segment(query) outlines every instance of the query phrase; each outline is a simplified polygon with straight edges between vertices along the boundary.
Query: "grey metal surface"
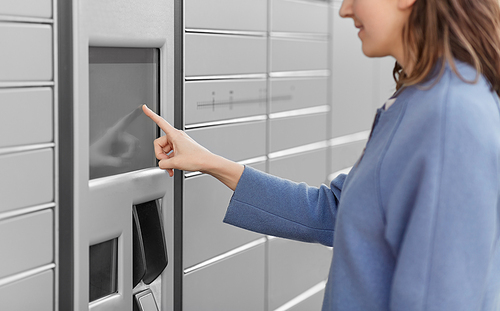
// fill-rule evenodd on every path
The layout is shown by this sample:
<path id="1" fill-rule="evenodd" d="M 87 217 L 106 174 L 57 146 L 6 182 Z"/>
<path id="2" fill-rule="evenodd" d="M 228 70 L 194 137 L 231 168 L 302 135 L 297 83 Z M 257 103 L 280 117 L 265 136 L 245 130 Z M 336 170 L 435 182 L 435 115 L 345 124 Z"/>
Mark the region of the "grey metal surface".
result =
<path id="1" fill-rule="evenodd" d="M 316 33 L 328 34 L 328 6 L 327 2 L 314 1 L 301 1 L 279 0 L 271 0 L 271 31 L 276 32 Z"/>
<path id="2" fill-rule="evenodd" d="M 275 159 L 269 160 L 269 173 L 298 182 L 305 182 L 311 186 L 320 186 L 323 182 L 324 184 L 329 172 L 326 171 L 326 148 L 323 149 Z"/>
<path id="3" fill-rule="evenodd" d="M 358 29 L 354 28 L 351 20 L 342 19 L 339 15 L 338 9 L 335 9 L 333 15 L 333 57 L 332 80 L 332 138 L 365 130 L 369 130 L 374 116 L 375 110 L 373 101 L 376 93 L 374 82 L 377 77 L 374 71 L 374 60 L 370 59 L 363 55 L 361 47 L 361 43 L 357 35 Z"/>
<path id="4" fill-rule="evenodd" d="M 265 79 L 260 80 L 231 80 L 209 81 L 196 81 L 186 82 L 185 87 L 185 98 L 184 105 L 186 125 L 204 122 L 216 121 L 251 116 L 266 114 L 266 104 L 267 88 Z"/>
<path id="5" fill-rule="evenodd" d="M 185 35 L 185 77 L 194 76 L 244 74 L 266 73 L 266 49 L 267 43 L 264 37 L 253 37 L 199 34 L 188 34 Z"/>
<path id="6" fill-rule="evenodd" d="M 211 151 L 215 153 L 235 161 L 239 161 L 261 156 L 265 155 L 266 131 L 266 126 L 265 121 L 254 122 L 219 126 L 204 128 L 189 130 L 185 132 L 199 143 Z"/>
<path id="7" fill-rule="evenodd" d="M 321 290 L 321 291 L 315 294 L 294 306 L 288 309 L 287 311 L 319 311 L 321 310 L 324 296 L 324 290 Z"/>
<path id="8" fill-rule="evenodd" d="M 366 140 L 345 144 L 338 146 L 331 147 L 331 158 L 329 159 L 331 162 L 331 173 L 353 166 L 360 157 L 363 151 L 366 144 Z"/>
<path id="9" fill-rule="evenodd" d="M 0 287 L 0 310 L 23 310 L 50 311 L 54 311 L 54 274 L 52 270 L 50 270 L 22 280 Z"/>
<path id="10" fill-rule="evenodd" d="M 28 17 L 47 18 L 52 18 L 52 0 L 3 0 L 0 9 L 0 15 L 4 15 Z"/>
<path id="11" fill-rule="evenodd" d="M 173 237 L 173 183 L 166 172 L 154 168 L 131 172 L 119 175 L 89 180 L 89 135 L 90 131 L 89 112 L 89 46 L 139 48 L 158 48 L 160 60 L 158 73 L 159 79 L 158 84 L 161 113 L 169 122 L 173 123 L 175 93 L 174 88 L 174 66 L 183 62 L 174 62 L 174 56 L 177 52 L 176 46 L 179 41 L 174 40 L 174 18 L 182 14 L 173 14 L 179 1 L 152 0 L 148 1 L 132 0 L 89 0 L 82 3 L 75 3 L 72 12 L 74 19 L 72 25 L 74 37 L 70 43 L 74 52 L 73 75 L 74 83 L 72 101 L 72 113 L 75 117 L 74 124 L 70 124 L 66 130 L 73 132 L 74 154 L 69 154 L 69 158 L 61 157 L 61 161 L 70 162 L 70 167 L 74 173 L 73 179 L 69 180 L 73 185 L 74 197 L 73 203 L 74 241 L 73 253 L 75 264 L 72 272 L 74 287 L 70 309 L 79 311 L 88 310 L 132 310 L 132 261 L 131 257 L 132 237 L 132 205 L 161 198 L 163 217 L 165 224 L 165 234 L 170 259 L 174 258 Z M 118 293 L 88 306 L 88 271 L 89 245 L 108 239 L 118 237 Z M 173 310 L 174 291 L 173 272 L 173 263 L 165 269 L 161 279 L 161 284 L 154 291 L 156 301 L 162 305 L 162 311 Z M 142 97 L 140 88 L 130 95 L 130 99 Z M 120 85 L 121 79 L 113 77 L 114 82 Z M 125 83 L 121 86 L 134 89 Z"/>
<path id="12" fill-rule="evenodd" d="M 8 44 L 2 44 L 0 51 L 0 81 L 51 81 L 53 77 L 53 39 L 52 28 L 50 25 L 34 24 L 10 23 L 2 23 L 0 26 L 0 42 L 8 42 Z"/>
<path id="13" fill-rule="evenodd" d="M 267 0 L 254 0 L 250 1 L 244 0 L 185 0 L 185 28 L 200 28 L 213 29 L 263 31 L 267 30 Z"/>
<path id="14" fill-rule="evenodd" d="M 312 244 L 281 239 L 277 238 L 269 241 L 268 265 L 269 263 L 269 310 L 273 310 L 314 286 L 327 278 L 333 252 L 330 248 L 317 244 Z"/>
<path id="15" fill-rule="evenodd" d="M 0 156 L 0 188 L 1 190 L 0 195 L 1 199 L 0 212 L 51 202 L 54 200 L 54 182 L 53 153 L 53 149 L 43 149 L 41 150 L 10 154 Z"/>
<path id="16" fill-rule="evenodd" d="M 0 278 L 42 266 L 53 262 L 54 250 L 53 214 L 52 210 L 46 210 L 6 220 L 0 222 L 0 248 L 2 251 L 0 270 Z"/>
<path id="17" fill-rule="evenodd" d="M 328 88 L 328 78 L 271 78 L 270 113 L 318 106 L 328 104 L 327 94 Z"/>
<path id="18" fill-rule="evenodd" d="M 306 40 L 285 39 L 277 38 L 271 38 L 271 71 L 274 72 L 290 71 L 311 70 L 321 70 L 328 69 L 328 41 Z"/>
<path id="19" fill-rule="evenodd" d="M 269 135 L 270 143 L 270 152 L 278 151 L 307 144 L 326 140 L 327 132 L 326 134 L 327 114 L 325 113 L 318 114 L 286 118 L 272 119 L 270 121 L 270 131 Z"/>
<path id="20" fill-rule="evenodd" d="M 210 311 L 214 310 L 223 311 L 235 311 L 233 310 L 246 311 L 264 310 L 265 306 L 265 246 L 261 245 L 212 265 L 189 274 L 185 275 L 184 282 L 183 311 Z"/>
<path id="21" fill-rule="evenodd" d="M 184 223 L 183 246 L 184 252 L 183 265 L 184 269 L 216 256 L 249 242 L 258 239 L 261 235 L 226 224 L 222 222 L 230 199 L 233 192 L 223 184 L 214 178 L 208 175 L 202 175 L 184 180 Z"/>
<path id="22" fill-rule="evenodd" d="M 0 89 L 0 119 L 0 133 L 4 133 L 0 137 L 0 148 L 4 147 L 53 142 L 53 92 L 51 88 L 29 88 L 25 89 L 17 88 L 11 89 Z"/>

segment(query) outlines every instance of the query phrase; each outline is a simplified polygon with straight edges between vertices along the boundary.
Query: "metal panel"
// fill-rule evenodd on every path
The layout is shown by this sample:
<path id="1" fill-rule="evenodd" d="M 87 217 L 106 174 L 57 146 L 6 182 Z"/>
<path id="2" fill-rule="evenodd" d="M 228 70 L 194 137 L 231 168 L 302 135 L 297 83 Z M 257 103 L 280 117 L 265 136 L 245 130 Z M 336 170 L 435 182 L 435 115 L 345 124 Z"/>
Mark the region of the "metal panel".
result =
<path id="1" fill-rule="evenodd" d="M 271 41 L 271 71 L 274 72 L 293 71 L 310 70 L 324 70 L 328 69 L 328 41 L 302 40 L 282 39 L 274 38 Z"/>
<path id="2" fill-rule="evenodd" d="M 326 3 L 316 2 L 294 1 L 284 0 L 272 0 L 272 8 L 271 31 L 276 32 L 316 33 L 327 34 L 328 30 L 328 6 Z"/>
<path id="3" fill-rule="evenodd" d="M 3 111 L 0 115 L 0 133 L 4 133 L 0 138 L 0 148 L 3 147 L 52 142 L 53 138 L 53 93 L 51 88 L 30 88 L 26 89 L 0 89 L 0 111 Z"/>
<path id="4" fill-rule="evenodd" d="M 266 38 L 237 36 L 198 34 L 185 34 L 185 73 L 186 77 L 193 76 L 207 76 L 218 75 L 266 73 Z"/>
<path id="5" fill-rule="evenodd" d="M 235 311 L 233 310 L 246 311 L 264 310 L 265 306 L 265 246 L 261 245 L 215 264 L 186 275 L 184 279 L 184 283 L 183 310 L 188 311 L 212 310 L 225 311 Z"/>
<path id="6" fill-rule="evenodd" d="M 304 78 L 300 79 L 294 78 L 273 78 L 271 81 L 271 86 L 270 109 L 271 113 L 310 107 L 324 105 L 328 104 L 327 94 L 328 88 L 328 78 Z"/>
<path id="7" fill-rule="evenodd" d="M 0 248 L 2 251 L 2 263 L 0 266 L 0 278 L 51 263 L 53 260 L 53 214 L 51 209 L 43 211 L 5 220 L 0 223 L 0 236 L 4 237 L 0 241 Z"/>
<path id="8" fill-rule="evenodd" d="M 22 280 L 0 287 L 0 310 L 26 310 L 49 311 L 54 311 L 54 274 L 52 270 L 50 270 Z"/>
<path id="9" fill-rule="evenodd" d="M 354 28 L 351 20 L 342 19 L 338 14 L 338 9 L 334 10 L 333 41 L 332 94 L 332 137 L 337 137 L 370 129 L 373 119 L 375 111 L 374 99 L 376 90 L 374 86 L 374 80 L 379 78 L 374 73 L 374 68 L 375 60 L 368 58 L 362 54 L 361 43 L 356 34 L 358 29 Z"/>
<path id="10" fill-rule="evenodd" d="M 269 161 L 269 173 L 275 175 L 292 180 L 296 182 L 305 182 L 311 186 L 319 186 L 326 181 L 329 172 L 326 171 L 326 165 L 327 161 L 326 156 L 326 148 L 318 150 L 281 158 L 273 159 Z"/>
<path id="11" fill-rule="evenodd" d="M 269 241 L 269 263 L 269 310 L 273 310 L 287 302 L 322 281 L 327 279 L 329 269 L 333 252 L 330 248 L 317 244 L 311 244 L 281 239 L 277 238 Z"/>
<path id="12" fill-rule="evenodd" d="M 332 171 L 328 173 L 333 173 L 346 168 L 353 166 L 360 157 L 363 151 L 366 144 L 366 140 L 362 140 L 364 141 L 355 142 L 333 147 L 331 149 L 331 159 L 330 157 Z"/>
<path id="13" fill-rule="evenodd" d="M 299 146 L 315 142 L 326 140 L 326 130 L 327 114 L 323 113 L 319 114 L 275 119 L 270 120 L 270 151 L 273 152 Z"/>
<path id="14" fill-rule="evenodd" d="M 0 42 L 5 43 L 0 50 L 0 81 L 28 81 L 32 80 L 41 81 L 50 81 L 53 77 L 53 48 L 52 27 L 48 25 L 5 23 L 0 25 Z"/>
<path id="15" fill-rule="evenodd" d="M 287 310 L 288 311 L 306 311 L 317 310 L 321 310 L 324 296 L 324 290 L 321 290 L 321 291 L 315 294 L 294 306 Z"/>
<path id="16" fill-rule="evenodd" d="M 15 154 L 8 154 L 0 157 L 0 188 L 1 190 L 0 195 L 1 201 L 0 208 L 0 212 L 6 211 L 33 205 L 52 202 L 54 197 L 54 189 L 53 180 L 54 176 L 53 161 L 53 149 L 44 149 L 35 151 Z"/>
<path id="17" fill-rule="evenodd" d="M 205 175 L 199 176 L 187 179 L 184 184 L 184 226 L 183 243 L 184 256 L 183 258 L 184 268 L 189 267 L 259 238 L 261 235 L 222 223 L 230 199 L 232 195 L 232 191 L 223 184 L 211 176 Z"/>
<path id="18" fill-rule="evenodd" d="M 186 82 L 185 87 L 185 123 L 190 124 L 251 116 L 266 114 L 266 82 L 263 78 L 262 80 L 234 80 L 208 81 Z"/>
<path id="19" fill-rule="evenodd" d="M 227 125 L 190 130 L 186 131 L 189 136 L 211 151 L 217 154 L 235 161 L 239 161 L 253 158 L 265 155 L 266 133 L 266 126 L 265 121 Z"/>
<path id="20" fill-rule="evenodd" d="M 263 31 L 267 30 L 267 0 L 254 0 L 250 1 L 244 0 L 185 0 L 185 24 L 186 28 L 204 28 L 213 29 L 236 30 Z"/>
<path id="21" fill-rule="evenodd" d="M 0 14 L 3 15 L 21 16 L 25 17 L 52 18 L 52 0 L 3 0 L 0 9 Z"/>

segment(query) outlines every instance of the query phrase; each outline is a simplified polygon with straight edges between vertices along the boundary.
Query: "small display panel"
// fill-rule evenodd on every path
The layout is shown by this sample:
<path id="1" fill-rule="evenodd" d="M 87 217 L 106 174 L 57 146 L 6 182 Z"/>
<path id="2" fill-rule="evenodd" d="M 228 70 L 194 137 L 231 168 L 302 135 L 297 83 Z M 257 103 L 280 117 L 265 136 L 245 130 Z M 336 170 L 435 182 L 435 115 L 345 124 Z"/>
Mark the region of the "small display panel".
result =
<path id="1" fill-rule="evenodd" d="M 89 301 L 91 302 L 110 295 L 117 292 L 118 244 L 118 238 L 90 246 L 89 253 Z"/>
<path id="2" fill-rule="evenodd" d="M 104 177 L 156 166 L 152 141 L 158 136 L 157 126 L 142 113 L 141 106 L 145 104 L 158 114 L 159 106 L 159 49 L 137 48 L 124 48 L 90 47 L 89 52 L 89 163 L 90 179 Z"/>

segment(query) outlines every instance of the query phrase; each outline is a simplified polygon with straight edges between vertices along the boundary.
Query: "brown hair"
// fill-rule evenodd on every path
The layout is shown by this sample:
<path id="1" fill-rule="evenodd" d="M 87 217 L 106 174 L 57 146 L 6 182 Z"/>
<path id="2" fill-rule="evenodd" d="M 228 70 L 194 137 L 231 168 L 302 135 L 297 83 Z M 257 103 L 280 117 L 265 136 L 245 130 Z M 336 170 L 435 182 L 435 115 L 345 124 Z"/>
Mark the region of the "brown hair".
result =
<path id="1" fill-rule="evenodd" d="M 465 81 L 458 73 L 455 66 L 454 58 L 471 65 L 478 73 L 475 80 L 465 82 L 476 83 L 481 73 L 486 77 L 494 91 L 500 95 L 500 8 L 498 0 L 416 0 L 414 4 L 407 23 L 403 30 L 403 40 L 405 48 L 405 59 L 413 64 L 409 76 L 397 62 L 393 71 L 393 75 L 396 82 L 396 89 L 399 90 L 403 85 L 407 86 L 416 84 L 426 80 L 437 62 L 442 56 L 443 60 L 438 78 L 443 74 L 446 64 L 449 63 L 454 72 Z"/>

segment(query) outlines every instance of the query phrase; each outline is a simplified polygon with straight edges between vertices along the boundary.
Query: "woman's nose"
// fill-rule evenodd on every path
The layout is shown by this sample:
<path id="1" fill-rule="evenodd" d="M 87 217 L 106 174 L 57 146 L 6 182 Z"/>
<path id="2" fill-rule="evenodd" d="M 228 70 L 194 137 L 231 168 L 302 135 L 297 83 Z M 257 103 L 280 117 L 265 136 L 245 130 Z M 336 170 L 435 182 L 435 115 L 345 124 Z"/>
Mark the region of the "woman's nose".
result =
<path id="1" fill-rule="evenodd" d="M 339 15 L 343 18 L 348 18 L 353 16 L 352 9 L 352 4 L 353 0 L 344 0 L 339 11 Z"/>

